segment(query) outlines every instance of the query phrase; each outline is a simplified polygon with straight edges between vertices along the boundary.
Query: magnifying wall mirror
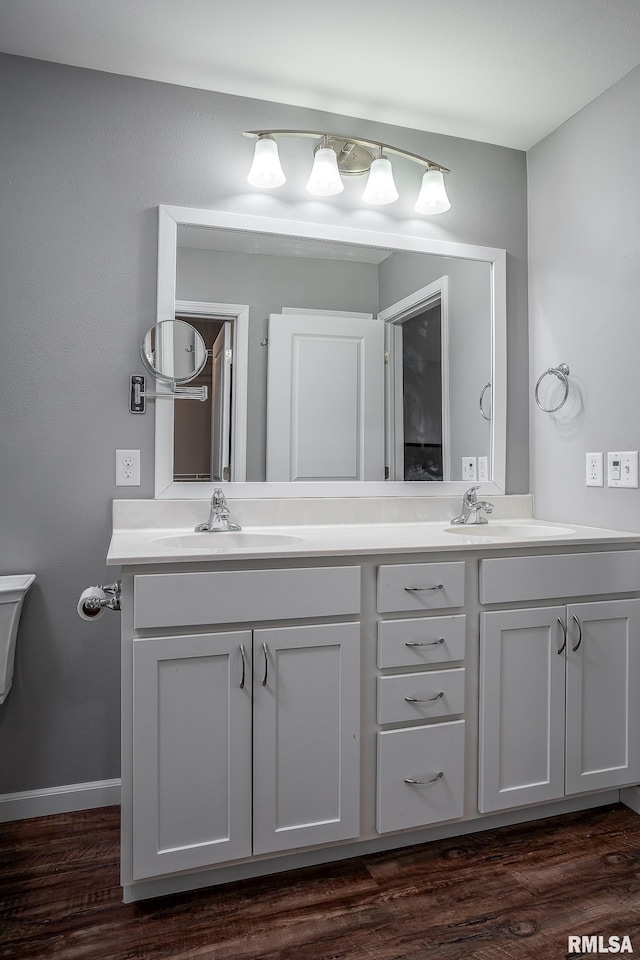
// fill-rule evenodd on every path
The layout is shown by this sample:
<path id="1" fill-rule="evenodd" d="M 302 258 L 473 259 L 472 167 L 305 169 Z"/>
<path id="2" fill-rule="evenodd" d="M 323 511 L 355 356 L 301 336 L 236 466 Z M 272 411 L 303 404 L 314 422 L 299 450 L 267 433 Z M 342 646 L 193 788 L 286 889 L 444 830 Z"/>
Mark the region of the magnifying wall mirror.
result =
<path id="1" fill-rule="evenodd" d="M 194 380 L 204 370 L 208 357 L 207 348 L 201 335 L 190 323 L 180 320 L 164 320 L 157 323 L 146 332 L 140 347 L 141 358 L 144 366 L 154 377 L 161 387 L 161 391 L 157 393 L 145 391 L 145 376 L 135 374 L 130 377 L 129 410 L 135 414 L 144 414 L 146 410 L 146 400 L 176 400 L 191 399 L 206 403 L 210 391 L 206 384 L 188 387 L 182 385 Z"/>
<path id="2" fill-rule="evenodd" d="M 209 496 L 214 481 L 230 481 L 228 495 L 245 497 L 408 496 L 459 493 L 474 480 L 482 481 L 486 493 L 504 493 L 506 430 L 506 294 L 504 250 L 389 233 L 163 205 L 159 210 L 158 321 L 190 322 L 202 333 L 210 359 L 201 377 L 208 377 L 210 409 L 198 440 L 192 405 L 156 405 L 156 497 L 197 498 Z M 147 344 L 157 366 L 157 345 Z"/>
<path id="3" fill-rule="evenodd" d="M 190 324 L 182 320 L 165 320 L 157 323 L 147 331 L 140 348 L 142 361 L 149 372 L 164 382 L 179 384 L 187 383 L 199 375 L 207 361 L 207 349 L 201 334 Z"/>

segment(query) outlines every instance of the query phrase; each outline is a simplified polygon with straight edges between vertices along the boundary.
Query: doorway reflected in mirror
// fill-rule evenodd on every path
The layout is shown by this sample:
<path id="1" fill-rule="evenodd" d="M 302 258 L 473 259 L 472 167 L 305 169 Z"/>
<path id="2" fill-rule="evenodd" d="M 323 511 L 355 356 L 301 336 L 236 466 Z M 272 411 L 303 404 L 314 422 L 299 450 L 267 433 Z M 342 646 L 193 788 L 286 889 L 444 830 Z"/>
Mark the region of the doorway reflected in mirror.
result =
<path id="1" fill-rule="evenodd" d="M 207 352 L 207 360 L 202 372 L 192 381 L 195 386 L 207 386 L 208 399 L 205 403 L 176 404 L 174 411 L 174 480 L 181 482 L 207 482 L 229 480 L 231 455 L 229 422 L 230 418 L 232 381 L 232 368 L 227 352 L 230 348 L 232 337 L 232 322 L 224 318 L 187 316 L 176 313 L 176 319 L 186 320 L 198 331 L 204 340 Z"/>

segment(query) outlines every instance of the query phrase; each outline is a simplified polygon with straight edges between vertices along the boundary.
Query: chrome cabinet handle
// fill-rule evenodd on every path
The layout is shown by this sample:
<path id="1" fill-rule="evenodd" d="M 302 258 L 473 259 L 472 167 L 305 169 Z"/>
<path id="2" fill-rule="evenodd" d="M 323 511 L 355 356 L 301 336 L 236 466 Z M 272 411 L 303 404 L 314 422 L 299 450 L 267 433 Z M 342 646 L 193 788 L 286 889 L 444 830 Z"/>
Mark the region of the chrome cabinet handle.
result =
<path id="1" fill-rule="evenodd" d="M 445 638 L 441 638 L 435 641 L 421 642 L 405 642 L 406 647 L 423 647 L 439 645 L 445 643 Z"/>
<path id="2" fill-rule="evenodd" d="M 572 647 L 572 651 L 576 652 L 580 646 L 583 638 L 582 633 L 582 627 L 581 623 L 575 613 L 572 618 L 576 624 L 578 628 L 579 634 L 577 643 Z"/>
<path id="3" fill-rule="evenodd" d="M 563 632 L 563 643 L 556 653 L 562 654 L 566 648 L 567 642 L 567 628 L 565 624 L 559 616 L 557 621 L 561 628 Z"/>
<path id="4" fill-rule="evenodd" d="M 445 772 L 441 771 L 433 777 L 426 779 L 422 780 L 409 778 L 404 778 L 404 782 L 408 784 L 414 785 L 418 785 L 429 784 L 434 783 L 440 780 L 444 777 L 444 773 Z"/>
<path id="5" fill-rule="evenodd" d="M 265 664 L 264 675 L 261 684 L 264 688 L 267 684 L 268 678 L 268 650 L 266 642 L 262 642 L 262 647 L 264 655 L 264 660 Z"/>
<path id="6" fill-rule="evenodd" d="M 240 644 L 240 651 L 242 662 L 242 671 L 240 683 L 240 689 L 244 689 L 245 685 L 246 673 L 246 653 L 245 649 L 244 644 Z"/>
<path id="7" fill-rule="evenodd" d="M 443 589 L 443 584 L 439 584 L 437 585 L 428 587 L 418 586 L 405 586 L 403 589 L 408 592 L 426 592 L 439 590 Z"/>
<path id="8" fill-rule="evenodd" d="M 433 696 L 421 698 L 408 696 L 404 698 L 406 702 L 417 703 L 423 703 L 435 701 L 440 699 L 444 697 L 444 692 L 442 691 Z"/>

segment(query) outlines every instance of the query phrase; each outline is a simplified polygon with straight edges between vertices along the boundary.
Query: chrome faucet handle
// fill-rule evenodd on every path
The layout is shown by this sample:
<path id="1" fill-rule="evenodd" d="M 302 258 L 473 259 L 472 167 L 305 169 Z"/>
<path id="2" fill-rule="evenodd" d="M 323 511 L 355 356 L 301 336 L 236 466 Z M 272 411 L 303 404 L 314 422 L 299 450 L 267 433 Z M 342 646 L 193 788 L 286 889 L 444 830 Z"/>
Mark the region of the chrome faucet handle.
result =
<path id="1" fill-rule="evenodd" d="M 477 501 L 477 496 L 476 491 L 480 489 L 480 485 L 474 485 L 466 491 L 463 498 L 465 503 L 472 505 L 475 505 Z"/>
<path id="2" fill-rule="evenodd" d="M 215 488 L 212 495 L 212 506 L 226 507 L 227 506 L 225 494 L 221 488 Z"/>

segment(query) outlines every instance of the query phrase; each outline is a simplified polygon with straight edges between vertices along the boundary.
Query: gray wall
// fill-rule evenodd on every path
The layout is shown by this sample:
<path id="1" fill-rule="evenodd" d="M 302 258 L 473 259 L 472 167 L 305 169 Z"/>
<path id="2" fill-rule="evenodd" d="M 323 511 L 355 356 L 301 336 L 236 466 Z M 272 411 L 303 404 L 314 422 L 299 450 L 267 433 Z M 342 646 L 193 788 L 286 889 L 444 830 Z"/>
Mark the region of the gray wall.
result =
<path id="1" fill-rule="evenodd" d="M 638 160 L 640 156 L 640 67 L 625 77 L 531 150 L 528 159 L 529 172 L 531 484 L 538 516 L 640 532 L 640 491 L 606 488 L 585 487 L 585 453 L 640 448 L 640 190 L 638 184 Z M 565 361 L 571 368 L 569 402 L 556 414 L 542 414 L 533 401 L 534 384 L 545 369 Z M 548 406 L 555 395 L 545 392 L 554 378 L 547 377 L 541 388 Z"/>
<path id="2" fill-rule="evenodd" d="M 267 337 L 269 313 L 280 313 L 282 306 L 352 311 L 376 314 L 378 293 L 377 265 L 373 264 L 301 257 L 297 258 L 183 248 L 178 248 L 176 298 L 186 300 L 243 304 L 250 306 L 249 320 L 247 451 L 247 480 L 264 481 L 266 474 L 267 350 L 260 343 Z"/>
<path id="3" fill-rule="evenodd" d="M 155 317 L 157 205 L 163 203 L 286 216 L 507 248 L 510 378 L 508 490 L 527 491 L 527 402 L 525 378 L 527 350 L 525 157 L 518 151 L 308 110 L 0 55 L 0 127 L 3 131 L 0 209 L 0 259 L 3 284 L 0 359 L 0 573 L 35 572 L 38 578 L 27 598 L 19 637 L 15 684 L 0 712 L 0 794 L 119 776 L 119 617 L 108 612 L 98 623 L 84 624 L 76 615 L 77 598 L 83 587 L 115 576 L 103 566 L 110 536 L 111 499 L 152 495 L 153 413 L 134 417 L 127 412 L 127 377 L 140 369 L 137 344 Z M 431 221 L 414 216 L 411 199 L 402 199 L 389 210 L 362 209 L 360 183 L 350 183 L 342 196 L 323 202 L 309 201 L 294 172 L 279 197 L 257 195 L 246 188 L 252 146 L 241 130 L 270 127 L 345 130 L 436 158 L 455 171 L 448 177 L 452 211 Z M 114 450 L 118 447 L 141 448 L 143 483 L 139 489 L 114 487 Z M 291 140 L 281 151 L 290 171 L 308 169 L 307 142 Z M 397 166 L 397 187 L 417 186 L 414 167 Z"/>

